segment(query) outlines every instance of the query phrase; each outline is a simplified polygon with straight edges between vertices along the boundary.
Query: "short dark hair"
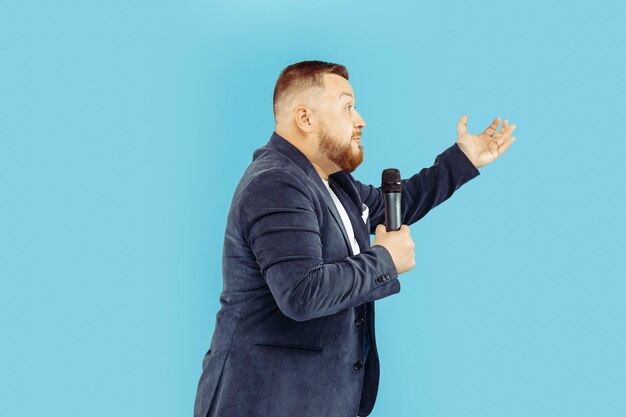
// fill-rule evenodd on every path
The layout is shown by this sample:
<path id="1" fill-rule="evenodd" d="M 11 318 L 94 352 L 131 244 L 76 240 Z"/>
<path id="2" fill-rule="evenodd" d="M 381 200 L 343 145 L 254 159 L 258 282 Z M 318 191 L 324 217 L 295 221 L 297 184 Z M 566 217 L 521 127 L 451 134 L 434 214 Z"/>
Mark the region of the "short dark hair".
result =
<path id="1" fill-rule="evenodd" d="M 277 80 L 274 91 L 273 100 L 273 107 L 275 120 L 278 110 L 278 106 L 279 101 L 291 93 L 298 90 L 303 90 L 313 87 L 324 87 L 324 83 L 323 74 L 336 74 L 348 80 L 349 76 L 348 71 L 345 66 L 339 64 L 315 60 L 313 61 L 302 61 L 288 66 L 282 70 Z"/>

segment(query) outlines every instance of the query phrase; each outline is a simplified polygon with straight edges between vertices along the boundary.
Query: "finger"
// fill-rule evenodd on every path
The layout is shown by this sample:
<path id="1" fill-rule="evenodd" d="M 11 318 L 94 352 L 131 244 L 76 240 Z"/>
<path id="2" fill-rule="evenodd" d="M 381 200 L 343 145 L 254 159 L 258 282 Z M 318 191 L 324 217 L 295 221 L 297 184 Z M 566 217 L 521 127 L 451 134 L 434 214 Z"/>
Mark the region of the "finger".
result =
<path id="1" fill-rule="evenodd" d="M 464 114 L 459 121 L 457 125 L 457 130 L 459 135 L 463 135 L 463 134 L 467 133 L 467 115 Z"/>
<path id="2" fill-rule="evenodd" d="M 495 133 L 498 127 L 500 120 L 499 116 L 498 118 L 497 116 L 492 123 L 482 134 L 485 134 L 491 136 Z"/>
<path id="3" fill-rule="evenodd" d="M 410 229 L 407 225 L 403 224 L 399 230 L 402 231 L 409 233 L 410 233 Z"/>
<path id="4" fill-rule="evenodd" d="M 375 230 L 375 234 L 384 233 L 386 233 L 386 226 L 383 224 L 378 224 Z"/>
<path id="5" fill-rule="evenodd" d="M 503 144 L 511 135 L 515 129 L 517 125 L 513 124 L 504 129 L 504 126 L 500 133 L 497 137 L 496 141 L 499 146 Z"/>
<path id="6" fill-rule="evenodd" d="M 507 138 L 507 139 L 498 149 L 498 154 L 501 155 L 503 154 L 516 139 L 513 135 L 512 137 Z"/>
<path id="7" fill-rule="evenodd" d="M 506 131 L 508 127 L 508 119 L 505 119 L 502 124 L 502 127 L 498 133 L 494 136 L 492 137 L 497 141 L 501 139 L 503 135 Z"/>

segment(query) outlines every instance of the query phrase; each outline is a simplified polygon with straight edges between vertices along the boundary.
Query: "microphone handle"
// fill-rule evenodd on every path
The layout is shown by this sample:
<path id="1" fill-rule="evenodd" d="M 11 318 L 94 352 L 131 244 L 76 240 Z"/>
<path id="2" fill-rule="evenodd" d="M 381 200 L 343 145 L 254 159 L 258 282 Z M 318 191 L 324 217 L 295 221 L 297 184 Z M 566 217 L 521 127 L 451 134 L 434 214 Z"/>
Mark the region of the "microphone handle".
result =
<path id="1" fill-rule="evenodd" d="M 402 217 L 401 216 L 401 193 L 395 192 L 391 192 L 389 193 L 384 193 L 385 215 L 385 223 L 387 232 L 400 230 Z"/>

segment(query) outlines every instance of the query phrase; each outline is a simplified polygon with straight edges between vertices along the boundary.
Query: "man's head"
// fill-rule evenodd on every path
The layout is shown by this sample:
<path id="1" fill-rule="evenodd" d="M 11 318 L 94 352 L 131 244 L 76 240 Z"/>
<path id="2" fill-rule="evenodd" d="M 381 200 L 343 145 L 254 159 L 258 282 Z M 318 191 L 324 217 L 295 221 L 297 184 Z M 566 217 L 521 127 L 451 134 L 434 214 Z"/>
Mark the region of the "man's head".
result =
<path id="1" fill-rule="evenodd" d="M 354 92 L 348 80 L 348 70 L 342 65 L 318 61 L 304 61 L 286 67 L 278 78 L 274 92 L 274 114 L 276 122 L 276 132 L 296 145 L 313 163 L 316 168 L 321 168 L 324 173 L 331 174 L 340 170 L 353 171 L 363 160 L 363 149 L 360 143 L 361 129 L 365 127 L 365 123 L 354 107 L 355 101 Z"/>

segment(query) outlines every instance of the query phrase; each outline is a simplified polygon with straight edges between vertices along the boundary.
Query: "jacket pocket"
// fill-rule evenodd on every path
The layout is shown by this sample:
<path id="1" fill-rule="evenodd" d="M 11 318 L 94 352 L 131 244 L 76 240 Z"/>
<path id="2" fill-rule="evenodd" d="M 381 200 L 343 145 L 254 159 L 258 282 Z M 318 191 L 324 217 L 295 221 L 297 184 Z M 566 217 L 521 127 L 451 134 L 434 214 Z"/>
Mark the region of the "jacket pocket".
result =
<path id="1" fill-rule="evenodd" d="M 320 353 L 322 349 L 320 347 L 310 346 L 296 345 L 282 344 L 262 342 L 254 342 L 253 345 L 262 348 L 273 350 L 285 351 L 289 351 L 301 353 L 306 353 L 313 354 Z"/>
<path id="2" fill-rule="evenodd" d="M 368 224 L 369 222 L 369 207 L 363 203 L 362 204 L 362 212 L 361 217 L 365 224 Z"/>

